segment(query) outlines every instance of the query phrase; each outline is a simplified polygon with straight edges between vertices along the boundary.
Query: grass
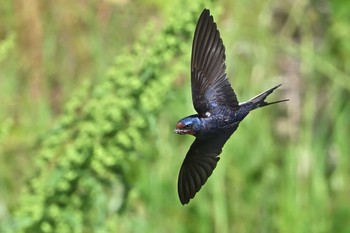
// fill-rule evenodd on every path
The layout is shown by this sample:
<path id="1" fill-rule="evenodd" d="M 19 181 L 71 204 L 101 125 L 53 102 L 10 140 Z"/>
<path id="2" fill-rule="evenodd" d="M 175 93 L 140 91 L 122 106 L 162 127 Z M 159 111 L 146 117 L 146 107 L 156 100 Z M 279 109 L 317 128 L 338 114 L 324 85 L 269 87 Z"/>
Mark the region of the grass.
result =
<path id="1" fill-rule="evenodd" d="M 150 125 L 148 137 L 143 140 L 153 147 L 133 164 L 138 172 L 129 176 L 131 189 L 124 209 L 116 215 L 112 210 L 113 220 L 106 223 L 117 232 L 296 232 L 301 233 L 350 232 L 347 222 L 350 217 L 349 186 L 350 123 L 348 117 L 350 113 L 349 58 L 348 48 L 350 20 L 338 10 L 342 6 L 349 10 L 348 6 L 339 1 L 317 5 L 311 1 L 224 1 L 217 2 L 213 14 L 226 47 L 228 76 L 241 102 L 279 83 L 283 83 L 282 87 L 271 95 L 271 100 L 289 98 L 289 102 L 256 110 L 247 117 L 224 147 L 219 164 L 205 186 L 187 206 L 182 206 L 178 200 L 176 188 L 178 171 L 193 138 L 175 135 L 172 131 L 178 119 L 193 113 L 189 77 L 190 40 L 188 44 L 188 68 L 179 69 L 173 86 L 161 111 L 148 119 Z M 0 224 L 13 216 L 25 182 L 35 171 L 30 167 L 35 158 L 37 141 L 52 125 L 74 89 L 78 89 L 86 76 L 96 84 L 100 83 L 99 74 L 104 72 L 118 51 L 137 40 L 138 31 L 143 29 L 143 22 L 156 8 L 154 31 L 159 30 L 164 12 L 171 12 L 170 6 L 150 1 L 142 1 L 139 6 L 130 2 L 125 5 L 103 5 L 96 3 L 86 7 L 78 18 L 83 23 L 78 28 L 78 36 L 69 37 L 62 51 L 55 46 L 65 37 L 59 34 L 59 28 L 69 34 L 74 27 L 65 27 L 51 15 L 55 10 L 45 5 L 51 14 L 39 17 L 50 31 L 44 42 L 42 50 L 45 60 L 42 69 L 45 82 L 37 100 L 27 100 L 33 93 L 33 83 L 25 81 L 22 56 L 30 56 L 19 44 L 16 31 L 10 27 L 16 16 L 10 16 L 11 5 L 4 6 L 6 26 L 0 26 L 0 34 L 5 34 L 5 42 L 0 42 L 0 46 L 8 47 L 7 59 L 0 59 L 0 80 L 0 100 L 3 104 L 0 113 L 1 124 L 0 143 Z M 106 11 L 107 21 L 96 21 L 92 12 L 103 7 Z M 144 12 L 142 6 L 146 6 L 145 14 L 136 19 L 124 12 Z M 134 29 L 119 23 L 132 19 L 136 22 Z M 119 25 L 123 31 L 112 32 Z M 69 22 L 75 22 L 74 16 L 70 16 Z M 123 39 L 124 31 L 128 33 Z"/>

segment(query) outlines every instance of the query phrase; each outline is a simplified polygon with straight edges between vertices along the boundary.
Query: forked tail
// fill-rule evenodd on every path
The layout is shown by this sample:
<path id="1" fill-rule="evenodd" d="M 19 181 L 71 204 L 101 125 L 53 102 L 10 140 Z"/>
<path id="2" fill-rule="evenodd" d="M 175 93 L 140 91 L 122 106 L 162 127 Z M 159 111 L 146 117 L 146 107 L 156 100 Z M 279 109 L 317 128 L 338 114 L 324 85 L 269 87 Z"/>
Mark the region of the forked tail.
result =
<path id="1" fill-rule="evenodd" d="M 290 99 L 286 99 L 272 102 L 266 102 L 265 100 L 267 96 L 271 94 L 274 90 L 281 86 L 283 84 L 280 84 L 276 86 L 271 88 L 260 94 L 254 97 L 248 101 L 243 104 L 248 104 L 252 106 L 250 106 L 250 110 L 251 110 L 262 107 L 267 106 L 269 105 L 278 103 L 287 101 Z"/>

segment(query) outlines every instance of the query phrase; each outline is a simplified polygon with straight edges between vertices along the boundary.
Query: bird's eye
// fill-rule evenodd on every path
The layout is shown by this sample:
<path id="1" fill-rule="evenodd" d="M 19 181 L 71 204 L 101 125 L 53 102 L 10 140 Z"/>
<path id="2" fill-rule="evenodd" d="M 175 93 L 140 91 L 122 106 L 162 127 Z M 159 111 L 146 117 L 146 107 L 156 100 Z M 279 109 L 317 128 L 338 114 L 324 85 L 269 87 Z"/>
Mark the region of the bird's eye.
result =
<path id="1" fill-rule="evenodd" d="M 192 124 L 187 124 L 187 126 L 186 124 L 184 128 L 186 129 L 190 129 L 192 126 Z"/>

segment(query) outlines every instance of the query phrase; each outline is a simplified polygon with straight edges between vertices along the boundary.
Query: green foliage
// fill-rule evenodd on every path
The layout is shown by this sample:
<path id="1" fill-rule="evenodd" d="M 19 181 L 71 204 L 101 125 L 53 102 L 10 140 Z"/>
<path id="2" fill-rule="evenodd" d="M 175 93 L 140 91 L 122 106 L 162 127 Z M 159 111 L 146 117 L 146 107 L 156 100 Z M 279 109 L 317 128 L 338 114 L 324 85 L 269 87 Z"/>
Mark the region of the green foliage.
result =
<path id="1" fill-rule="evenodd" d="M 8 56 L 9 52 L 13 49 L 14 45 L 14 41 L 15 37 L 14 34 L 10 34 L 5 40 L 1 41 L 0 42 L 0 64 Z"/>
<path id="2" fill-rule="evenodd" d="M 168 93 L 177 74 L 182 70 L 184 63 L 175 60 L 183 58 L 182 54 L 187 54 L 187 45 L 192 36 L 193 27 L 187 25 L 193 25 L 201 8 L 196 4 L 191 4 L 192 9 L 187 9 L 186 13 L 174 17 L 181 20 L 172 21 L 164 25 L 158 36 L 153 36 L 154 28 L 150 28 L 141 34 L 141 38 L 132 49 L 126 49 L 117 57 L 115 62 L 107 72 L 107 76 L 102 82 L 95 86 L 89 83 L 84 84 L 66 106 L 64 113 L 50 132 L 43 136 L 38 146 L 39 150 L 35 161 L 36 173 L 31 179 L 21 199 L 20 205 L 15 212 L 15 217 L 2 231 L 9 232 L 111 232 L 115 227 L 113 223 L 118 212 L 123 206 L 131 184 L 135 181 L 131 178 L 138 175 L 136 163 L 144 158 L 145 154 L 156 153 L 152 143 L 147 142 L 151 136 L 148 132 L 150 123 L 161 108 L 167 98 Z"/>
<path id="3" fill-rule="evenodd" d="M 91 78 L 104 69 L 103 60 L 108 60 L 109 54 L 118 53 L 116 59 L 100 80 L 91 79 L 82 83 L 66 105 L 60 117 L 47 133 L 42 135 L 34 147 L 32 141 L 42 130 L 34 127 L 24 131 L 19 119 L 1 110 L 0 149 L 0 232 L 247 232 L 303 232 L 307 233 L 350 232 L 348 225 L 350 213 L 349 195 L 350 169 L 349 153 L 350 123 L 348 117 L 350 113 L 349 56 L 350 26 L 348 1 L 341 0 L 329 2 L 249 0 L 219 1 L 215 5 L 222 10 L 220 14 L 210 3 L 178 1 L 171 3 L 149 0 L 144 3 L 155 6 L 164 20 L 152 21 L 142 28 L 131 48 L 105 50 L 104 46 L 90 38 L 96 67 L 90 63 L 81 66 L 86 77 Z M 278 94 L 285 92 L 285 97 L 291 99 L 287 103 L 254 111 L 241 125 L 225 146 L 218 166 L 206 185 L 189 205 L 183 207 L 178 201 L 176 185 L 179 168 L 193 138 L 175 135 L 171 132 L 177 119 L 193 112 L 190 89 L 189 74 L 190 47 L 196 20 L 204 7 L 212 10 L 226 46 L 227 72 L 241 102 L 279 82 L 283 82 L 282 89 L 272 95 L 271 99 L 279 99 Z M 16 79 L 6 79 L 21 74 L 10 61 L 16 48 L 17 34 L 10 34 L 0 44 L 0 80 L 8 80 L 6 87 L 19 87 L 23 84 Z M 6 204 L 6 188 L 18 184 L 16 173 L 21 170 L 34 171 L 21 193 L 11 192 L 7 195 L 14 198 Z M 77 58 L 65 58 L 60 66 L 46 59 L 45 66 L 49 74 L 67 77 L 66 66 Z M 90 34 L 101 34 L 93 13 L 84 7 L 82 22 L 91 29 Z M 17 97 L 16 108 L 21 118 L 30 114 L 23 106 L 21 97 Z M 53 34 L 57 27 L 51 14 L 45 26 Z M 49 44 L 56 44 L 55 40 L 45 41 L 47 48 L 44 52 L 49 59 L 53 51 Z M 27 125 L 44 125 L 41 118 L 34 122 L 27 119 Z M 13 94 L 5 98 L 6 111 L 12 106 L 8 100 L 17 95 Z M 24 155 L 36 154 L 34 158 L 19 160 Z M 32 135 L 30 140 L 22 140 L 23 134 Z M 65 80 L 64 87 L 71 86 L 71 80 Z M 109 40 L 122 33 L 117 30 Z M 7 28 L 13 20 L 6 19 Z M 77 50 L 87 50 L 85 44 Z M 70 52 L 68 45 L 62 54 Z M 5 15 L 10 15 L 9 4 Z M 0 86 L 3 93 L 7 90 L 4 86 Z"/>

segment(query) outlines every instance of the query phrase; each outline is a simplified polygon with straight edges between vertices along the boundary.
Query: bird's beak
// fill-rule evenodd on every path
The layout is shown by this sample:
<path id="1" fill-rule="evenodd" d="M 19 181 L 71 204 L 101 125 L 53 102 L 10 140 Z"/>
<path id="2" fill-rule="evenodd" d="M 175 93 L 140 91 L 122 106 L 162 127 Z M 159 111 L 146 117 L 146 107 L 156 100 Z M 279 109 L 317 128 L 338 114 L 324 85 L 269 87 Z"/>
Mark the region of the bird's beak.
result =
<path id="1" fill-rule="evenodd" d="M 182 129 L 176 128 L 174 131 L 174 133 L 178 134 L 183 135 L 187 134 L 194 135 L 194 134 L 193 130 L 189 129 Z"/>
<path id="2" fill-rule="evenodd" d="M 179 134 L 185 134 L 184 130 L 185 131 L 186 130 L 176 128 L 174 131 L 174 133 Z"/>

